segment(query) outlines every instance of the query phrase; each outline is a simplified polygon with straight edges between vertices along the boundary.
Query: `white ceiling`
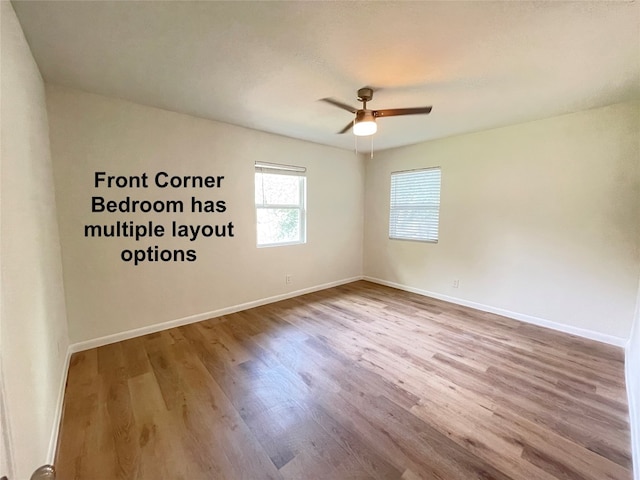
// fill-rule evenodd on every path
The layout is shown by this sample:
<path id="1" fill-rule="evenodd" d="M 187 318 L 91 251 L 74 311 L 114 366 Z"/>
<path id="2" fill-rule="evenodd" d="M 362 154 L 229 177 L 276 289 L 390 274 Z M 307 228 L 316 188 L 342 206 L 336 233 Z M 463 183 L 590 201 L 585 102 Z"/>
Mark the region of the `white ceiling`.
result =
<path id="1" fill-rule="evenodd" d="M 373 146 L 376 150 L 536 119 L 640 98 L 640 4 L 628 1 L 458 2 L 251 2 L 12 1 L 37 63 L 46 81 L 179 112 L 348 149 L 354 149 L 354 136 L 335 134 L 352 119 L 349 113 L 317 100 L 329 96 L 356 106 L 356 90 L 367 84 L 377 88 L 370 109 L 434 105 L 431 115 L 380 119 Z M 359 138 L 359 150 L 368 150 L 371 139 Z"/>

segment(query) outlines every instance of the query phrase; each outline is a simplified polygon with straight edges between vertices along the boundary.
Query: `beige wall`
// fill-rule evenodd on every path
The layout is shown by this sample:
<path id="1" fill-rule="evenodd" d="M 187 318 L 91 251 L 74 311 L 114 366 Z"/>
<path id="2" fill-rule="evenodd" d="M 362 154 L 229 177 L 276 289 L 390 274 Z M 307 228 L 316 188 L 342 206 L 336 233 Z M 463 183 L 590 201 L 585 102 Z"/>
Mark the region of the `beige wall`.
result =
<path id="1" fill-rule="evenodd" d="M 1 169 L 1 214 L 0 269 L 1 273 L 0 362 L 2 366 L 5 398 L 10 430 L 9 441 L 13 455 L 13 479 L 28 479 L 34 469 L 50 460 L 49 453 L 52 431 L 56 431 L 56 410 L 68 343 L 59 243 L 44 91 L 43 83 L 10 3 L 2 0 L 1 7 Z"/>
<path id="2" fill-rule="evenodd" d="M 49 86 L 47 92 L 70 326 L 74 343 L 221 309 L 361 275 L 362 161 L 347 152 L 62 88 Z M 639 265 L 638 145 L 633 131 L 638 125 L 638 104 L 625 104 L 377 153 L 373 160 L 366 160 L 365 275 L 469 303 L 492 307 L 521 318 L 541 320 L 622 340 L 629 337 Z M 236 237 L 193 241 L 167 239 L 135 242 L 128 239 L 84 239 L 84 223 L 111 223 L 117 219 L 152 220 L 168 225 L 174 216 L 163 214 L 117 215 L 91 214 L 90 196 L 187 199 L 193 192 L 93 189 L 93 175 L 98 169 L 125 176 L 165 170 L 173 174 L 225 175 L 224 188 L 202 193 L 203 197 L 226 200 L 229 211 L 211 216 L 180 214 L 177 219 L 186 224 L 234 222 Z M 255 247 L 253 192 L 244 186 L 251 183 L 254 160 L 297 164 L 308 166 L 308 245 L 260 249 Z M 441 232 L 439 244 L 393 241 L 387 239 L 389 172 L 437 165 L 443 168 Z M 197 249 L 197 262 L 131 265 L 119 259 L 122 248 L 143 248 L 157 244 L 164 248 Z M 284 285 L 284 274 L 293 274 L 293 285 Z M 453 279 L 460 279 L 460 288 L 452 288 Z"/>
<path id="3" fill-rule="evenodd" d="M 99 96 L 56 87 L 47 87 L 47 94 L 55 181 L 58 201 L 69 326 L 72 342 L 79 342 L 217 310 L 359 276 L 362 270 L 362 241 L 364 165 L 353 153 Z M 256 248 L 254 197 L 254 164 L 255 160 L 307 166 L 307 244 L 266 248 Z M 109 223 L 119 219 L 158 222 L 168 226 L 175 219 L 186 224 L 234 224 L 234 237 L 190 241 L 168 237 L 154 241 L 140 240 L 138 248 L 156 245 L 170 249 L 196 249 L 198 259 L 192 263 L 147 263 L 135 266 L 120 260 L 120 251 L 137 246 L 131 239 L 84 239 L 83 224 L 95 222 Z M 124 197 L 186 199 L 193 195 L 227 202 L 227 212 L 212 214 L 91 214 L 91 197 L 98 194 L 115 199 Z M 113 190 L 94 189 L 93 182 L 95 170 L 121 175 L 154 174 L 161 170 L 178 175 L 224 175 L 223 188 L 206 191 Z M 285 285 L 285 274 L 293 275 L 292 285 Z"/>
<path id="4" fill-rule="evenodd" d="M 378 153 L 366 166 L 364 275 L 470 303 L 488 306 L 526 317 L 608 335 L 622 343 L 629 337 L 633 316 L 640 265 L 639 248 L 640 217 L 638 120 L 638 104 L 623 104 L 472 134 L 454 137 Z M 436 244 L 388 240 L 389 178 L 391 171 L 442 166 L 440 241 Z M 459 288 L 452 288 L 453 279 L 459 279 Z"/>

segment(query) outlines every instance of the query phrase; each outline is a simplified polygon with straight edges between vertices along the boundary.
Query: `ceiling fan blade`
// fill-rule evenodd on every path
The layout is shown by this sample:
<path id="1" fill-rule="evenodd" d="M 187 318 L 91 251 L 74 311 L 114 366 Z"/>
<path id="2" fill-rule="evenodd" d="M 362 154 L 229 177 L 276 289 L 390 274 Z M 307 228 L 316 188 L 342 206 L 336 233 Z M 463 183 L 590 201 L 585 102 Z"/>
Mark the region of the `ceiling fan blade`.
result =
<path id="1" fill-rule="evenodd" d="M 344 127 L 341 131 L 337 132 L 339 134 L 343 134 L 349 131 L 353 126 L 354 122 L 352 120 L 348 125 Z"/>
<path id="2" fill-rule="evenodd" d="M 345 110 L 355 114 L 357 110 L 357 109 L 339 101 L 331 98 L 324 98 L 320 100 L 331 104 Z"/>
<path id="3" fill-rule="evenodd" d="M 424 114 L 428 114 L 432 111 L 432 106 L 425 106 L 427 107 L 404 108 L 377 110 L 372 111 L 375 117 L 384 117 L 405 115 Z"/>

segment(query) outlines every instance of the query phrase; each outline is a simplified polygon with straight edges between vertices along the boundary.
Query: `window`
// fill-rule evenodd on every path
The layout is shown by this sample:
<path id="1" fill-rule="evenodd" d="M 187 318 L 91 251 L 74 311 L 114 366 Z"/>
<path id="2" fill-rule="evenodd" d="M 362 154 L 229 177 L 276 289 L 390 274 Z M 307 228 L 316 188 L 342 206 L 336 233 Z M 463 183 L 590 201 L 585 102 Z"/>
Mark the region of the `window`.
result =
<path id="1" fill-rule="evenodd" d="M 389 238 L 430 242 L 438 242 L 438 230 L 440 201 L 441 171 L 439 166 L 434 168 L 408 171 L 392 172 L 391 178 Z"/>
<path id="2" fill-rule="evenodd" d="M 255 162 L 255 199 L 257 223 L 257 246 L 269 246 L 306 243 L 306 212 L 305 208 L 306 190 L 306 168 L 290 166 Z"/>

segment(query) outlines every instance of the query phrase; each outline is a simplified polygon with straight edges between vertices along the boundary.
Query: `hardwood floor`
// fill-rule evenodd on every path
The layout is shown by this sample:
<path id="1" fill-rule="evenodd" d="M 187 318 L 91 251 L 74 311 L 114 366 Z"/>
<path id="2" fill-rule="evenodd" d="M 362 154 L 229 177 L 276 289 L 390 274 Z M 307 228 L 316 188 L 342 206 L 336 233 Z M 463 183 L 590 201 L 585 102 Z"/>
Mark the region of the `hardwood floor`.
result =
<path id="1" fill-rule="evenodd" d="M 622 349 L 601 344 L 440 301 L 361 281 L 246 311 L 78 353 L 72 356 L 56 463 L 59 479 L 228 479 L 232 480 L 285 479 L 414 479 L 631 480 L 630 445 Z"/>

